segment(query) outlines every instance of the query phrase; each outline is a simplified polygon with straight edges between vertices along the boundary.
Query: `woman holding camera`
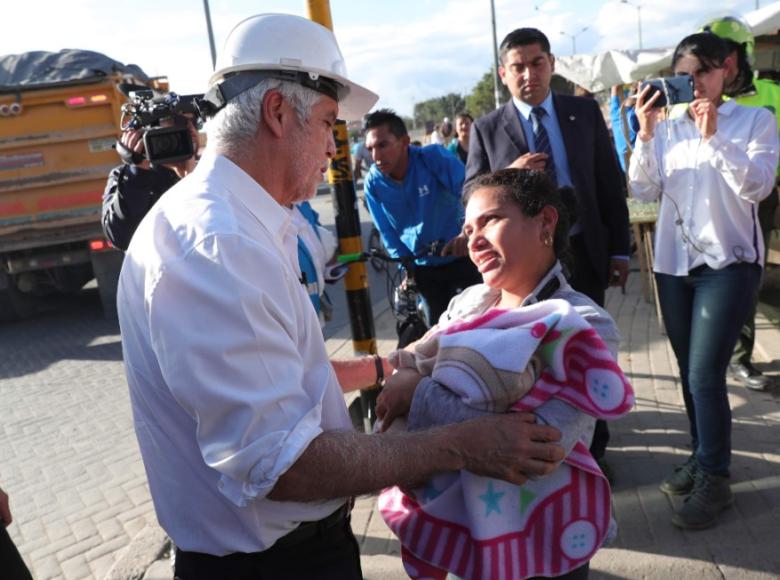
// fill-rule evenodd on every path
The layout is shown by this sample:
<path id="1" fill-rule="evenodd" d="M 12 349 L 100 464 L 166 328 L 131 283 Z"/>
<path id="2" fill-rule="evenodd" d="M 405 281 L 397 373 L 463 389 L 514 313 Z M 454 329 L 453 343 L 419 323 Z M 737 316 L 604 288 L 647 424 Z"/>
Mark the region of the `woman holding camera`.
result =
<path id="1" fill-rule="evenodd" d="M 644 200 L 661 199 L 656 231 L 654 268 L 665 327 L 680 368 L 683 396 L 690 425 L 693 455 L 660 484 L 662 492 L 672 495 L 687 495 L 682 507 L 674 515 L 671 522 L 682 528 L 699 529 L 715 525 L 719 513 L 733 502 L 728 480 L 731 450 L 731 414 L 725 381 L 726 371 L 734 345 L 761 277 L 765 248 L 757 226 L 757 204 L 772 191 L 778 159 L 778 126 L 769 110 L 744 107 L 723 99 L 727 45 L 713 33 L 699 33 L 684 38 L 674 51 L 672 66 L 676 75 L 687 74 L 694 78 L 694 99 L 685 115 L 664 121 L 658 120 L 660 109 L 653 106 L 660 96 L 647 86 L 639 92 L 636 111 L 640 129 L 629 169 L 630 186 L 634 196 Z"/>

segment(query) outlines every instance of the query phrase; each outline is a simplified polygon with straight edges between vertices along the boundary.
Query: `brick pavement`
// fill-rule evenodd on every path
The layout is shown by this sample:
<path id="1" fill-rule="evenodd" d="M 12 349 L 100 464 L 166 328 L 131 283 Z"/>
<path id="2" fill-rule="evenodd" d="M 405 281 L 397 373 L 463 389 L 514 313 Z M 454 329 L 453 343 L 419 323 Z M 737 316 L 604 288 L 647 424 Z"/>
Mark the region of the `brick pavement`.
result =
<path id="1" fill-rule="evenodd" d="M 19 323 L 0 326 L 0 442 L 0 485 L 9 493 L 14 521 L 9 530 L 36 579 L 65 578 L 69 579 L 102 578 L 134 536 L 155 518 L 131 422 L 127 390 L 122 367 L 118 327 L 102 318 L 96 293 L 89 291 L 74 299 L 72 306 Z"/>
<path id="2" fill-rule="evenodd" d="M 115 326 L 100 319 L 98 309 L 85 307 L 82 314 L 67 313 L 0 328 L 0 348 L 5 356 L 0 364 L 0 434 L 0 483 L 10 492 L 16 521 L 10 530 L 37 578 L 103 578 L 133 537 L 158 534 L 131 425 Z M 611 289 L 607 306 L 624 334 L 619 361 L 631 378 L 637 392 L 637 407 L 627 418 L 614 423 L 608 459 L 616 477 L 613 502 L 621 533 L 614 546 L 600 551 L 593 560 L 591 578 L 727 578 L 755 580 L 780 576 L 780 552 L 777 548 L 777 531 L 780 527 L 780 403 L 780 386 L 761 394 L 733 385 L 730 390 L 734 419 L 734 454 L 733 485 L 736 501 L 717 528 L 694 533 L 676 530 L 669 522 L 673 503 L 657 490 L 657 484 L 670 467 L 687 455 L 687 429 L 672 354 L 655 318 L 654 309 L 639 297 L 638 276 L 633 274 L 626 295 Z M 361 544 L 366 579 L 403 578 L 397 544 L 376 512 L 374 498 L 360 498 L 353 515 L 353 525 Z M 758 366 L 777 378 L 780 370 L 780 332 L 761 319 L 758 328 Z M 387 311 L 376 321 L 381 353 L 393 348 L 393 327 Z M 327 344 L 329 353 L 346 356 L 352 352 L 347 328 L 332 335 Z M 169 562 L 160 559 L 148 570 L 146 578 L 171 578 Z"/>

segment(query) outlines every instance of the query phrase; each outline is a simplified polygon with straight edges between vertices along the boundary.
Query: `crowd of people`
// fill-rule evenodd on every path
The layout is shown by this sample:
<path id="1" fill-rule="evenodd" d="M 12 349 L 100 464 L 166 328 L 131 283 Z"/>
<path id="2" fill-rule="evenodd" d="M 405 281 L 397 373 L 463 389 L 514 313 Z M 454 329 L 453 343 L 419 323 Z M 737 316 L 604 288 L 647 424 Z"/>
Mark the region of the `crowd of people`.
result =
<path id="1" fill-rule="evenodd" d="M 412 578 L 486 578 L 587 577 L 591 557 L 617 533 L 610 511 L 607 421 L 630 412 L 634 399 L 630 383 L 617 365 L 620 333 L 604 306 L 606 288 L 626 285 L 632 248 L 626 194 L 659 202 L 654 266 L 664 324 L 677 361 L 691 436 L 691 457 L 659 483 L 662 492 L 687 498 L 670 520 L 684 530 L 711 527 L 730 502 L 731 417 L 726 385 L 728 369 L 751 389 L 766 389 L 770 381 L 751 365 L 755 308 L 777 201 L 778 121 L 766 107 L 780 106 L 780 89 L 752 74 L 753 41 L 738 19 L 715 21 L 679 42 L 672 59 L 674 74 L 693 78 L 694 101 L 669 109 L 654 106 L 661 93 L 611 91 L 612 135 L 594 98 L 558 94 L 550 88 L 556 61 L 544 32 L 520 27 L 504 37 L 499 50 L 499 75 L 512 97 L 504 106 L 476 119 L 464 112 L 442 122 L 425 144 L 412 144 L 403 120 L 390 109 L 374 110 L 377 95 L 350 80 L 334 34 L 316 23 L 291 15 L 263 14 L 244 20 L 230 33 L 205 93 L 207 144 L 202 154 L 176 164 L 151 165 L 144 158 L 143 129 L 127 129 L 118 142 L 124 161 L 110 173 L 104 197 L 103 224 L 108 239 L 125 253 L 118 294 L 118 314 L 133 417 L 158 520 L 176 546 L 176 578 L 361 578 L 360 553 L 349 523 L 353 497 L 382 490 L 380 512 L 401 541 L 404 570 Z M 363 120 L 363 142 L 353 150 L 355 179 L 362 178 L 367 209 L 389 255 L 415 257 L 415 275 L 432 328 L 386 357 L 328 360 L 321 328 L 329 308 L 325 286 L 337 247 L 309 203 L 335 151 L 333 127 L 337 119 Z M 376 434 L 354 432 L 342 393 L 381 384 Z M 10 523 L 7 498 L 0 489 L 0 517 Z M 434 530 L 435 543 L 413 531 L 424 524 Z M 425 255 L 434 241 L 446 242 L 440 255 Z M 184 118 L 197 149 L 195 119 Z"/>

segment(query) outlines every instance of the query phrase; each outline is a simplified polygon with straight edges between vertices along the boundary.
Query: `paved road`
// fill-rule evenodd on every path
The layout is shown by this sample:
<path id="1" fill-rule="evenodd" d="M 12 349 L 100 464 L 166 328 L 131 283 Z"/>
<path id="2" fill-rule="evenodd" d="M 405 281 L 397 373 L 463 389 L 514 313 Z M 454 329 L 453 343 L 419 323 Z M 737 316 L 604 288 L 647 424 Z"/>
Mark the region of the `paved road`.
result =
<path id="1" fill-rule="evenodd" d="M 132 429 L 117 326 L 103 319 L 95 288 L 68 300 L 57 301 L 52 310 L 25 322 L 0 326 L 0 399 L 0 484 L 9 492 L 15 522 L 9 529 L 37 579 L 60 578 L 101 578 L 113 562 L 115 553 L 126 545 L 135 534 L 154 518 L 145 476 Z"/>
<path id="2" fill-rule="evenodd" d="M 145 475 L 132 427 L 127 390 L 121 360 L 121 347 L 117 324 L 103 319 L 95 286 L 74 297 L 61 297 L 49 301 L 47 310 L 28 320 L 0 327 L 0 485 L 9 492 L 15 521 L 9 530 L 37 579 L 62 578 L 102 578 L 114 562 L 118 552 L 154 517 Z M 336 317 L 325 329 L 326 338 L 349 337 L 343 285 L 337 284 L 330 290 L 336 306 Z M 380 310 L 385 304 L 384 279 L 369 268 L 372 300 Z M 325 224 L 333 224 L 331 197 L 321 195 L 313 201 Z M 351 348 L 346 347 L 340 354 L 349 356 Z"/>

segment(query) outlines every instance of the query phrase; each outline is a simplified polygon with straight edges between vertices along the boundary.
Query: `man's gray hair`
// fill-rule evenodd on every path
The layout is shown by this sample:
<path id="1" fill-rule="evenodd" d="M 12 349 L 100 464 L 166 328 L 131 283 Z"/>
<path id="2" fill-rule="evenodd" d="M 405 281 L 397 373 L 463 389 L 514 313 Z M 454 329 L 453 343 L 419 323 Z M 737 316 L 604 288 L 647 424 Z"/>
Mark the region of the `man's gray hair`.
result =
<path id="1" fill-rule="evenodd" d="M 235 159 L 252 147 L 261 118 L 262 101 L 268 90 L 278 90 L 286 100 L 295 110 L 299 121 L 303 126 L 307 123 L 314 105 L 318 102 L 322 95 L 299 84 L 275 79 L 266 79 L 242 93 L 232 100 L 211 119 L 206 125 L 209 146 L 218 153 Z"/>

